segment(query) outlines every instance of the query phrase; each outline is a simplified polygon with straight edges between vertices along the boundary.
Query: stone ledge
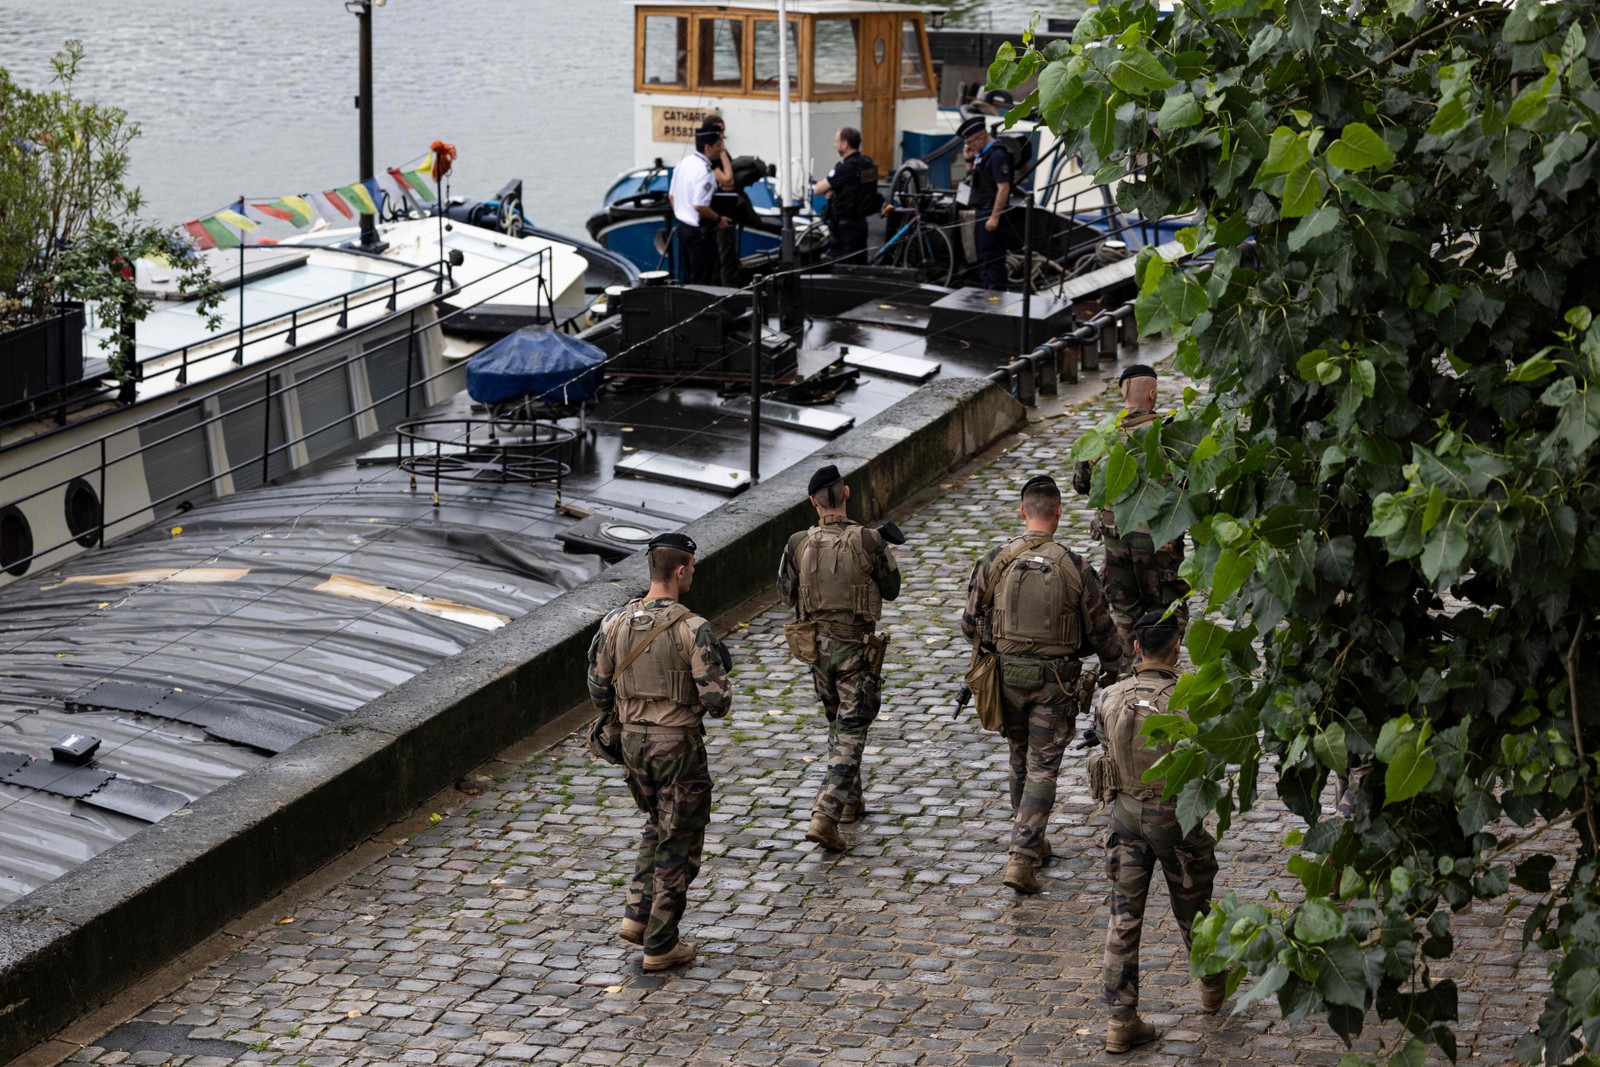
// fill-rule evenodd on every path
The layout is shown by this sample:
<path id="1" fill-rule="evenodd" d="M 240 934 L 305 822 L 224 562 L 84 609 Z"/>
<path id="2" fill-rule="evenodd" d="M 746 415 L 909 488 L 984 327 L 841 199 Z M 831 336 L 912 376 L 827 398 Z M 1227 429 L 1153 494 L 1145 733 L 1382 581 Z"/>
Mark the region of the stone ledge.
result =
<path id="1" fill-rule="evenodd" d="M 0 1062 L 19 1055 L 147 973 L 349 848 L 585 698 L 582 664 L 597 619 L 645 587 L 643 558 L 634 557 L 615 565 L 228 784 L 0 911 Z M 999 387 L 982 379 L 949 379 L 932 383 L 822 448 L 810 460 L 775 476 L 684 528 L 699 544 L 697 579 L 688 603 L 709 618 L 731 609 L 771 582 L 786 537 L 813 521 L 805 490 L 811 471 L 822 462 L 836 462 L 852 490 L 853 514 L 875 519 L 1022 423 L 1025 409 Z"/>

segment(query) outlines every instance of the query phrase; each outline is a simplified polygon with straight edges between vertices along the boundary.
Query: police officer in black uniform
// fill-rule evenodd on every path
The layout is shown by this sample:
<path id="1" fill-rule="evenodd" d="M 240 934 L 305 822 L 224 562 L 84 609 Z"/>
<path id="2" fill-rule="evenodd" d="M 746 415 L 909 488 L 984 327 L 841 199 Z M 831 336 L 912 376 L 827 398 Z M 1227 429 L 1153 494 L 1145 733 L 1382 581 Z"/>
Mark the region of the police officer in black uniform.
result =
<path id="1" fill-rule="evenodd" d="M 861 132 L 853 127 L 842 127 L 836 132 L 835 147 L 841 158 L 824 179 L 814 185 L 815 194 L 828 196 L 828 203 L 823 216 L 829 227 L 830 239 L 826 255 L 834 262 L 864 260 L 867 243 L 867 219 L 875 212 L 878 201 L 878 168 L 872 159 L 860 151 Z"/>
<path id="2" fill-rule="evenodd" d="M 1006 147 L 990 136 L 985 117 L 977 114 L 964 121 L 958 131 L 971 155 L 972 169 L 967 180 L 970 189 L 965 205 L 974 211 L 974 244 L 980 281 L 984 288 L 996 291 L 1005 289 L 1007 280 L 1005 233 L 1000 224 L 1008 203 L 1014 177 L 1014 161 Z"/>

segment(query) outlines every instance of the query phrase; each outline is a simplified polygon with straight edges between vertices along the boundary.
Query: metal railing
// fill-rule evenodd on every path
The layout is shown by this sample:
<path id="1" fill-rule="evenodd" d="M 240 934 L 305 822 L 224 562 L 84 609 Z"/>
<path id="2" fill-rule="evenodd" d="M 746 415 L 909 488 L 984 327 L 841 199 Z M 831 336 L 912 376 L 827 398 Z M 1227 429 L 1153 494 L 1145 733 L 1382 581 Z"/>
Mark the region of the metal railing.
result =
<path id="1" fill-rule="evenodd" d="M 1100 312 L 1075 329 L 1044 343 L 986 376 L 990 380 L 1005 386 L 1027 407 L 1037 406 L 1039 395 L 1053 396 L 1058 394 L 1061 379 L 1075 385 L 1080 379 L 1080 371 L 1099 369 L 1101 356 L 1115 359 L 1122 344 L 1132 347 L 1140 344 L 1133 303 L 1129 302 L 1114 309 Z"/>
<path id="2" fill-rule="evenodd" d="M 15 506 L 64 489 L 76 480 L 97 477 L 99 489 L 99 520 L 93 529 L 70 534 L 67 539 L 33 551 L 30 555 L 5 562 L 4 568 L 14 574 L 25 573 L 36 560 L 92 537 L 91 546 L 104 545 L 107 529 L 127 523 L 259 463 L 263 482 L 269 482 L 272 458 L 400 397 L 404 397 L 403 418 L 410 418 L 413 390 L 458 370 L 456 364 L 417 378 L 417 335 L 432 330 L 441 330 L 447 321 L 536 279 L 519 279 L 472 304 L 453 308 L 419 327 L 416 323 L 419 307 L 389 314 L 367 325 L 368 331 L 407 315 L 406 386 L 361 405 L 325 424 L 273 445 L 274 400 L 325 375 L 341 371 L 366 360 L 371 353 L 361 349 L 274 389 L 272 378 L 285 370 L 349 342 L 349 335 L 335 336 L 310 349 L 249 376 L 183 400 L 173 411 L 182 410 L 261 383 L 261 395 L 121 454 L 110 456 L 110 441 L 138 430 L 136 426 L 124 426 L 43 458 L 21 470 L 0 475 L 0 482 L 9 481 L 38 468 L 87 451 L 95 453 L 93 463 L 20 497 L 0 502 L 0 506 Z M 262 455 L 234 463 L 184 487 L 150 500 L 114 518 L 107 518 L 106 486 L 108 469 L 140 458 L 146 453 L 188 435 L 201 432 L 258 405 L 264 406 Z M 549 322 L 554 323 L 553 299 L 545 279 L 554 253 L 545 247 L 499 267 L 467 284 L 476 285 L 531 260 L 540 265 L 540 307 L 549 307 Z M 389 343 L 403 339 L 396 334 Z"/>

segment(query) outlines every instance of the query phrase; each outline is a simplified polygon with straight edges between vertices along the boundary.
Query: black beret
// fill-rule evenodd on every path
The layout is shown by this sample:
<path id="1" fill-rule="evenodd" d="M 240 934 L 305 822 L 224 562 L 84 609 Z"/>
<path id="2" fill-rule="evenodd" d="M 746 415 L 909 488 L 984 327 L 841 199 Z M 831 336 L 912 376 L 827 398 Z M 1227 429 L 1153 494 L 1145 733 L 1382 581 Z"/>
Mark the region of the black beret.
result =
<path id="1" fill-rule="evenodd" d="M 822 467 L 813 474 L 808 484 L 808 496 L 813 496 L 819 491 L 840 481 L 842 477 L 836 465 L 830 464 Z"/>
<path id="2" fill-rule="evenodd" d="M 693 554 L 697 552 L 697 546 L 693 539 L 684 534 L 677 532 L 667 532 L 656 535 L 649 543 L 648 547 L 652 549 L 660 547 L 676 549 Z"/>
<path id="3" fill-rule="evenodd" d="M 974 115 L 963 121 L 958 128 L 957 136 L 964 138 L 969 137 L 978 132 L 985 131 L 987 127 L 985 117 L 980 115 Z"/>
<path id="4" fill-rule="evenodd" d="M 1022 487 L 1021 495 L 1025 496 L 1035 488 L 1049 488 L 1059 494 L 1059 488 L 1053 478 L 1047 475 L 1036 475 L 1028 480 Z"/>
<path id="5" fill-rule="evenodd" d="M 1157 378 L 1158 376 L 1155 370 L 1150 366 L 1141 364 L 1134 364 L 1124 369 L 1118 377 L 1119 385 L 1131 379 L 1142 377 Z"/>

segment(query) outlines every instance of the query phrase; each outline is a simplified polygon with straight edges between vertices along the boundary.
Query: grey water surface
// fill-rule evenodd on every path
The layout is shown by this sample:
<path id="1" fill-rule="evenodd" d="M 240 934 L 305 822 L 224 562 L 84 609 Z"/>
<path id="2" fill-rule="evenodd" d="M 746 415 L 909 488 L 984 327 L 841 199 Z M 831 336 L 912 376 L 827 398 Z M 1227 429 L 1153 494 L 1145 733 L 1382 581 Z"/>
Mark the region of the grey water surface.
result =
<path id="1" fill-rule="evenodd" d="M 81 93 L 127 110 L 144 132 L 133 148 L 132 179 L 144 191 L 148 216 L 173 224 L 215 211 L 238 196 L 267 197 L 325 190 L 357 179 L 357 21 L 339 0 L 0 0 L 0 62 L 21 84 L 40 89 L 51 79 L 50 58 L 68 37 L 82 39 L 86 53 L 77 86 Z M 620 0 L 392 0 L 374 12 L 375 159 L 381 168 L 418 158 L 436 138 L 456 144 L 460 154 L 451 190 L 458 195 L 489 196 L 511 177 L 523 177 L 529 215 L 539 224 L 577 236 L 614 176 L 638 162 L 632 158 L 632 18 Z M 1082 10 L 1077 2 L 954 0 L 947 24 L 1020 31 L 1039 6 L 1058 16 Z"/>

